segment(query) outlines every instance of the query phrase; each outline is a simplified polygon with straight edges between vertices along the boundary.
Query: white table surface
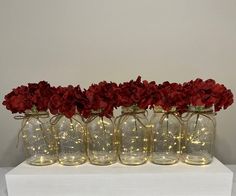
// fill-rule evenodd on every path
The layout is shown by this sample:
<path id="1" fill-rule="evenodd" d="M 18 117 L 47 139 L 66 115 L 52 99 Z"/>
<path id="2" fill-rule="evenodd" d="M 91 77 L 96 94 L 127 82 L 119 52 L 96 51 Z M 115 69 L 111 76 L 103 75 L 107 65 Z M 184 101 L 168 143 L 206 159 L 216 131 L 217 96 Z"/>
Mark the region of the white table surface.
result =
<path id="1" fill-rule="evenodd" d="M 3 167 L 5 168 L 0 168 L 0 196 L 7 196 L 7 190 L 5 180 L 5 174 L 13 168 L 7 167 Z"/>
<path id="2" fill-rule="evenodd" d="M 7 192 L 5 180 L 5 174 L 13 168 L 6 167 L 4 168 L 0 168 L 0 196 L 7 196 Z M 236 176 L 235 178 L 236 172 L 236 165 L 228 165 L 226 166 L 234 172 L 234 178 L 233 187 L 232 196 L 236 196 Z"/>

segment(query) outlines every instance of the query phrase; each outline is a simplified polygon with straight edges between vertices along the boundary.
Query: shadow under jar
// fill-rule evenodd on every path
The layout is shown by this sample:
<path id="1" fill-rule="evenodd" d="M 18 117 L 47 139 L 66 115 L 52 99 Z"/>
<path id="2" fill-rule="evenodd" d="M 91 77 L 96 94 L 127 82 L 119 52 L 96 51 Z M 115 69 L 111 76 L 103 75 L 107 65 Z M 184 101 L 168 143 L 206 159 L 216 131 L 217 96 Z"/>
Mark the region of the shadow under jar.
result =
<path id="1" fill-rule="evenodd" d="M 181 120 L 178 116 L 176 111 L 174 109 L 168 112 L 165 111 L 158 107 L 156 107 L 155 106 L 153 115 L 150 122 L 151 126 L 151 138 L 150 157 L 150 161 L 156 164 L 167 165 L 177 163 L 179 159 L 180 153 L 180 147 L 181 129 L 182 125 Z"/>
<path id="2" fill-rule="evenodd" d="M 21 130 L 23 141 L 23 145 L 25 153 L 26 159 L 27 157 L 26 162 L 31 165 L 41 166 L 48 165 L 55 163 L 57 159 L 56 154 L 56 143 L 54 135 L 49 122 L 49 116 L 48 112 L 38 112 L 26 111 L 25 116 L 22 121 Z"/>
<path id="3" fill-rule="evenodd" d="M 75 115 L 71 118 L 68 118 L 62 115 L 58 116 L 57 116 L 55 120 L 56 122 L 53 126 L 57 135 L 58 156 L 58 160 L 60 164 L 70 166 L 78 165 L 82 164 L 86 162 L 86 135 L 84 125 L 80 115 Z"/>
<path id="4" fill-rule="evenodd" d="M 117 152 L 116 137 L 115 133 L 114 124 L 111 118 L 103 117 L 99 116 L 100 111 L 94 111 L 91 117 L 87 120 L 87 124 L 86 128 L 87 132 L 87 152 L 88 158 L 91 164 L 105 166 L 105 165 L 109 165 L 114 163 L 117 162 Z"/>
<path id="5" fill-rule="evenodd" d="M 195 165 L 205 165 L 211 163 L 213 159 L 214 142 L 215 138 L 216 125 L 215 114 L 212 109 L 213 108 L 195 107 L 190 107 L 188 116 L 188 120 L 186 122 L 184 127 L 183 138 L 184 139 L 182 149 L 182 159 L 184 163 Z"/>
<path id="6" fill-rule="evenodd" d="M 122 107 L 122 112 L 121 116 L 117 119 L 116 124 L 117 122 L 118 136 L 119 140 L 118 155 L 121 163 L 127 165 L 138 165 L 143 164 L 148 160 L 149 150 L 149 138 L 150 136 L 148 126 L 148 121 L 145 112 L 145 110 L 141 109 L 136 106 L 133 106 L 129 107 Z"/>

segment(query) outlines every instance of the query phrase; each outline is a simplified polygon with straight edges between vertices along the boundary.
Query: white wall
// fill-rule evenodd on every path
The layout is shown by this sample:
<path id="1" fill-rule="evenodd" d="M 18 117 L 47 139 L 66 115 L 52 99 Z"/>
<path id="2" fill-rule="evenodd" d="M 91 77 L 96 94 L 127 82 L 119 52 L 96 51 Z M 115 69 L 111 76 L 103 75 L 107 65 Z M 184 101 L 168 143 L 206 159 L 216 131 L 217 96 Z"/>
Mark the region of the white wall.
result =
<path id="1" fill-rule="evenodd" d="M 79 84 L 83 87 L 87 87 L 90 83 L 105 80 L 119 82 L 133 78 L 140 74 L 145 79 L 161 82 L 166 80 L 180 82 L 188 81 L 197 77 L 212 78 L 232 89 L 236 93 L 236 4 L 235 0 L 133 0 L 36 0 L 0 0 L 0 99 L 14 87 L 29 82 L 37 82 L 44 79 L 54 85 Z M 236 164 L 236 135 L 235 124 L 236 108 L 234 104 L 231 108 L 218 114 L 218 124 L 216 144 L 216 156 L 225 163 Z M 16 140 L 20 122 L 13 119 L 13 115 L 0 106 L 0 166 L 13 166 L 24 159 L 20 149 L 15 148 Z"/>

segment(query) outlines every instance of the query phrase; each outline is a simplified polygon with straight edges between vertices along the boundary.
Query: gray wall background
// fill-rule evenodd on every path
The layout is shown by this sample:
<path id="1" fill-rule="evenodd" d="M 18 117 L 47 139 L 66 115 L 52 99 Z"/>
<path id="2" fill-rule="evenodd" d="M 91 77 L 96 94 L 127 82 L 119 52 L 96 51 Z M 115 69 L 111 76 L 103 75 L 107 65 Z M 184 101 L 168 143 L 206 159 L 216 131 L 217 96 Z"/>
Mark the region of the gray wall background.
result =
<path id="1" fill-rule="evenodd" d="M 14 87 L 29 82 L 37 82 L 41 80 L 47 80 L 53 85 L 81 84 L 85 89 L 90 83 L 105 80 L 119 82 L 133 78 L 140 75 L 145 79 L 161 82 L 166 80 L 180 82 L 188 81 L 197 77 L 212 78 L 232 89 L 236 94 L 236 0 L 230 0 L 141 0 L 53 0 L 0 0 L 0 99 Z M 24 159 L 21 148 L 16 149 L 17 134 L 21 123 L 13 119 L 13 115 L 1 105 L 0 110 L 0 166 L 15 166 Z M 226 111 L 221 111 L 217 116 L 216 156 L 224 163 L 231 164 L 236 164 L 236 133 L 235 126 L 236 106 L 234 105 Z"/>

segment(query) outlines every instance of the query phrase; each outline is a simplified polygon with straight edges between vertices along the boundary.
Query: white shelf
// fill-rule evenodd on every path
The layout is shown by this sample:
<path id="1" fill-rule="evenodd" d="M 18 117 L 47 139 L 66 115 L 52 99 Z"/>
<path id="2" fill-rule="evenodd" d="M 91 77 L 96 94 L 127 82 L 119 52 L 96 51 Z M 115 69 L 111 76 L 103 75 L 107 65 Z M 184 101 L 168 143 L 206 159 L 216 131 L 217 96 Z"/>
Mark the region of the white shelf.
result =
<path id="1" fill-rule="evenodd" d="M 8 196 L 72 196 L 76 195 L 89 196 L 111 196 L 130 196 L 134 195 L 151 196 L 179 196 L 230 196 L 232 187 L 233 178 L 233 174 L 229 169 L 216 159 L 209 165 L 203 166 L 193 166 L 180 163 L 168 166 L 162 166 L 149 163 L 139 166 L 125 166 L 118 163 L 110 166 L 95 166 L 88 163 L 78 166 L 62 166 L 58 164 L 40 167 L 36 166 L 30 166 L 24 162 L 6 174 L 6 180 L 8 191 Z"/>

